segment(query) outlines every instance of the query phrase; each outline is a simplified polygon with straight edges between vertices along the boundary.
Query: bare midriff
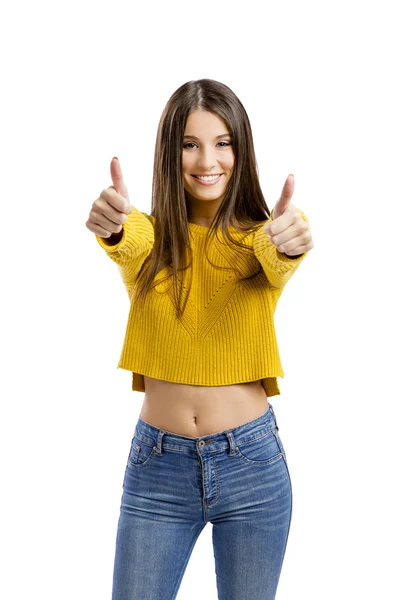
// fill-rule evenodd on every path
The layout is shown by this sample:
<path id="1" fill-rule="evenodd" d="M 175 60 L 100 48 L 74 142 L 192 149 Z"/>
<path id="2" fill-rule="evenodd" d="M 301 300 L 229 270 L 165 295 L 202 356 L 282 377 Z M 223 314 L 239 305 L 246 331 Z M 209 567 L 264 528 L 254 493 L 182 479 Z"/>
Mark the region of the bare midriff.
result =
<path id="1" fill-rule="evenodd" d="M 221 432 L 242 425 L 259 417 L 268 409 L 268 398 L 260 380 L 224 386 L 198 386 L 175 383 L 144 376 L 145 388 L 145 395 L 140 416 L 146 422 L 166 431 L 194 438 Z"/>

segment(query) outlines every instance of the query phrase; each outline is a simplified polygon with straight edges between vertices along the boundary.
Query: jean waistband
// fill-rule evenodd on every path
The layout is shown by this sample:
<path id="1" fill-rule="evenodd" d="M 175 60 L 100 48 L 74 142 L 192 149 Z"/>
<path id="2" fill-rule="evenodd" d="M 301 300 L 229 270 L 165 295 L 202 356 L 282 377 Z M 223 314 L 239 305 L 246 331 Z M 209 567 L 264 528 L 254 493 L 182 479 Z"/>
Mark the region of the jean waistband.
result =
<path id="1" fill-rule="evenodd" d="M 230 454 L 235 454 L 235 444 L 248 442 L 264 435 L 275 428 L 279 429 L 277 423 L 273 407 L 271 403 L 269 403 L 268 409 L 259 417 L 242 425 L 216 433 L 195 438 L 182 435 L 159 428 L 145 421 L 140 416 L 136 425 L 134 436 L 143 443 L 153 445 L 154 449 L 158 454 L 162 454 L 163 448 L 183 452 L 190 452 L 212 453 L 226 448 L 230 448 Z"/>

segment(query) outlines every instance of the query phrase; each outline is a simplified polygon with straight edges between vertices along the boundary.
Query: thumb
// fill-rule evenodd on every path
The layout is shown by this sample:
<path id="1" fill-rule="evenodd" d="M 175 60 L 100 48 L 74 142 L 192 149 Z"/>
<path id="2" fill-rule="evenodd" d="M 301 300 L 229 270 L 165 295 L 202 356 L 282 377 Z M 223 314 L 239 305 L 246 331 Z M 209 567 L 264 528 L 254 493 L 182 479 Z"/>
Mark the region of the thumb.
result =
<path id="1" fill-rule="evenodd" d="M 273 219 L 275 219 L 282 215 L 285 211 L 290 203 L 294 192 L 294 177 L 291 173 L 287 178 L 284 185 L 282 189 L 281 196 L 276 204 L 273 209 Z"/>
<path id="2" fill-rule="evenodd" d="M 121 167 L 119 161 L 117 157 L 113 157 L 110 167 L 111 177 L 113 184 L 113 186 L 118 194 L 122 195 L 127 201 L 130 206 L 130 202 L 127 187 L 124 181 Z"/>

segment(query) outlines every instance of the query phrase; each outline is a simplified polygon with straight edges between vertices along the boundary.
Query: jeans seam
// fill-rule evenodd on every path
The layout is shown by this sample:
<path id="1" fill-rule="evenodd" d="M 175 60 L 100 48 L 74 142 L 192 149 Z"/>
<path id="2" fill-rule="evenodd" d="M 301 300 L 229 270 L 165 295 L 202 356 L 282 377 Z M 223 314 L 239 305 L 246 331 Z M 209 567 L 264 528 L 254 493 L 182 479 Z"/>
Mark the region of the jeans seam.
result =
<path id="1" fill-rule="evenodd" d="M 285 556 L 290 532 L 292 519 L 293 505 L 293 492 L 290 474 L 287 462 L 286 456 L 284 454 L 283 457 L 285 464 L 288 476 L 289 483 L 290 489 L 290 508 L 289 525 L 286 538 L 283 554 L 282 558 L 282 562 L 281 569 L 279 573 L 279 579 L 282 570 L 283 564 L 283 560 Z"/>

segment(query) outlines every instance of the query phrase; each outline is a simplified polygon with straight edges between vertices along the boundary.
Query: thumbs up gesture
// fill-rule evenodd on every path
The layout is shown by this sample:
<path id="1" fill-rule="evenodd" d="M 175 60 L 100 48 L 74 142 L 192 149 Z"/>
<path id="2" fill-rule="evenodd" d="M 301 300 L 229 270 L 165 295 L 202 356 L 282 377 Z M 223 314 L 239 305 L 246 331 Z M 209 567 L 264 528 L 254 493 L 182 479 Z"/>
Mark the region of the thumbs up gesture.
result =
<path id="1" fill-rule="evenodd" d="M 109 239 L 109 243 L 116 243 L 121 239 L 123 234 L 122 227 L 126 220 L 128 214 L 132 213 L 127 187 L 123 178 L 122 170 L 118 159 L 114 157 L 111 162 L 110 167 L 111 177 L 113 185 L 102 191 L 99 197 L 93 202 L 89 217 L 86 223 L 86 227 L 95 234 L 106 239 Z"/>
<path id="2" fill-rule="evenodd" d="M 289 175 L 283 187 L 281 195 L 278 201 L 274 207 L 271 214 L 273 221 L 267 224 L 264 228 L 272 244 L 281 252 L 292 258 L 297 258 L 314 247 L 309 225 L 303 218 L 300 212 L 291 201 L 294 191 L 294 175 Z"/>

